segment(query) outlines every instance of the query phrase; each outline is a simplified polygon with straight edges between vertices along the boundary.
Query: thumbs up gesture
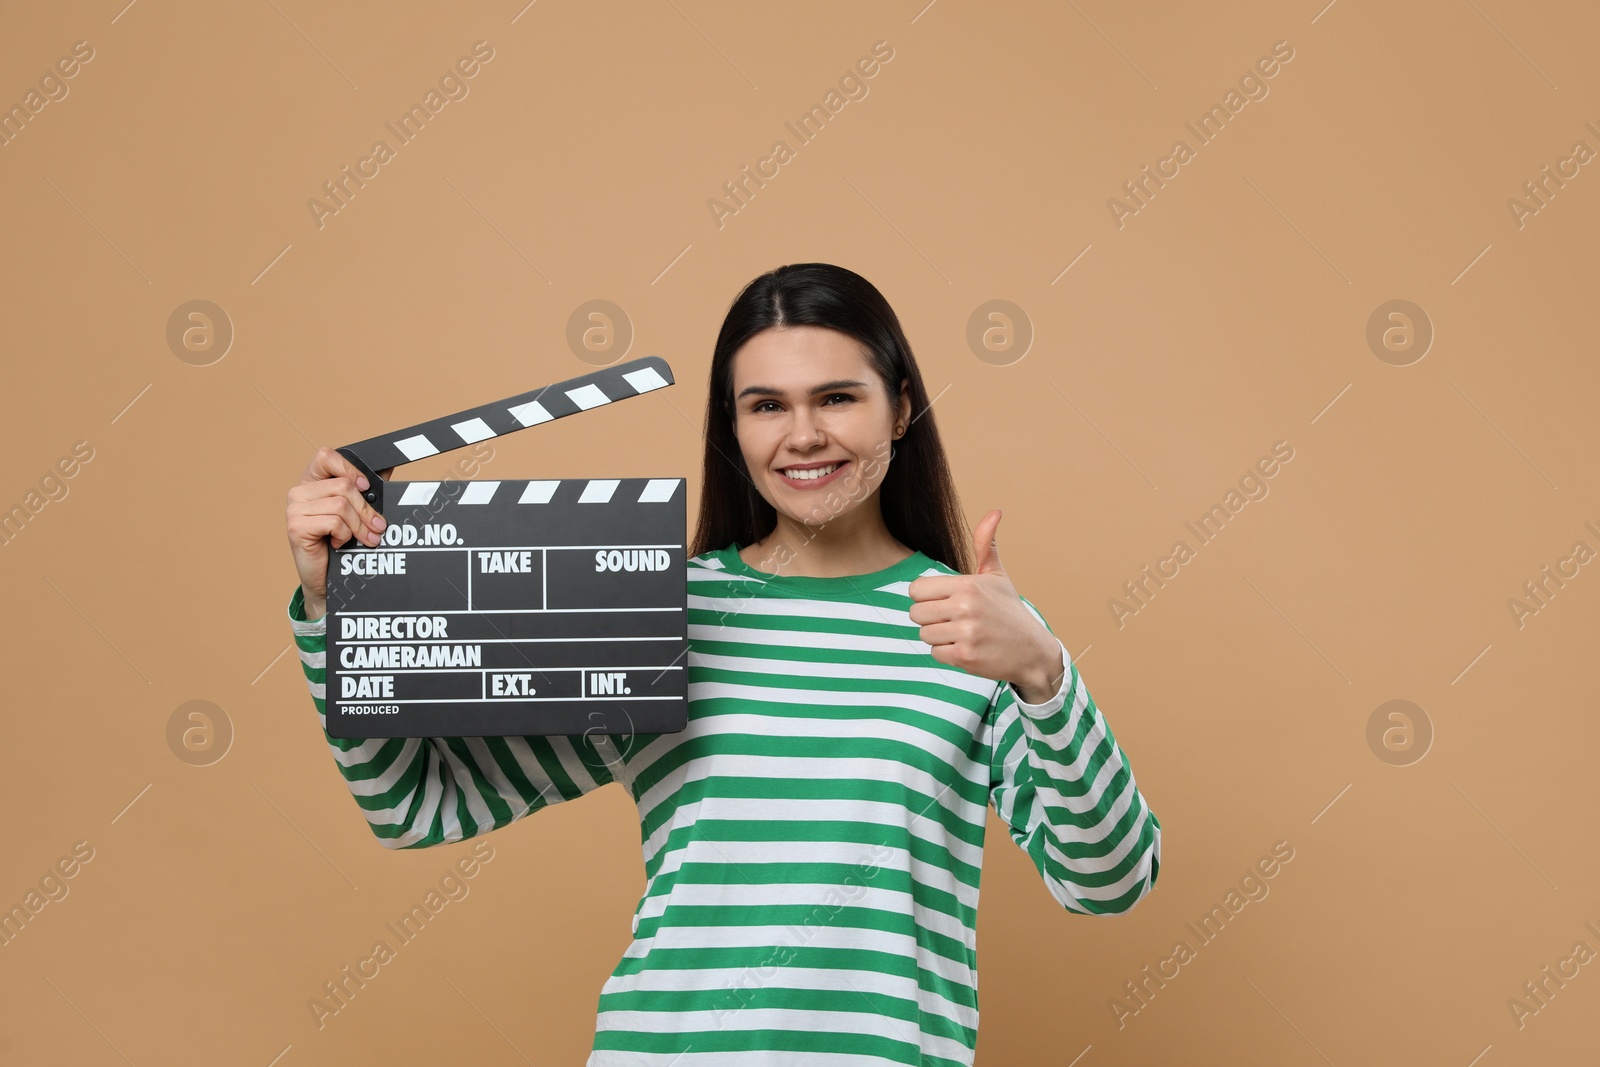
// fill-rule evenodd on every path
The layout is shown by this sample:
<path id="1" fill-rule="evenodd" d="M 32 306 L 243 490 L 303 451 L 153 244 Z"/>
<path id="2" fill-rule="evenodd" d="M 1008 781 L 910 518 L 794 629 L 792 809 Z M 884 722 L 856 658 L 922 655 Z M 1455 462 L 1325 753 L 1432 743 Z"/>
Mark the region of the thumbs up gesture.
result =
<path id="1" fill-rule="evenodd" d="M 984 516 L 973 533 L 977 566 L 975 574 L 921 576 L 909 584 L 908 593 L 914 602 L 909 611 L 910 620 L 920 625 L 920 638 L 929 645 L 934 659 L 986 678 L 1011 682 L 1018 695 L 1027 703 L 1045 703 L 1061 685 L 1062 653 L 1060 641 L 1034 617 L 1017 593 L 1000 560 L 996 534 L 1002 513 L 995 509 Z"/>

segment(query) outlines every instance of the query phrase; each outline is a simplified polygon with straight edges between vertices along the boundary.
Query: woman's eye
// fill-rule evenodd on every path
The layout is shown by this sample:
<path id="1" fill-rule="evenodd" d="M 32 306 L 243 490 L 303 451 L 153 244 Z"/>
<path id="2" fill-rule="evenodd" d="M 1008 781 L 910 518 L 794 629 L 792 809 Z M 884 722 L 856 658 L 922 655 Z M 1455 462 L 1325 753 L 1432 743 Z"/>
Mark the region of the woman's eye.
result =
<path id="1" fill-rule="evenodd" d="M 855 399 L 851 394 L 836 393 L 832 394 L 825 398 L 825 402 L 837 399 L 853 402 Z M 765 400 L 757 403 L 750 409 L 754 413 L 763 413 L 768 405 L 777 403 L 770 400 Z"/>

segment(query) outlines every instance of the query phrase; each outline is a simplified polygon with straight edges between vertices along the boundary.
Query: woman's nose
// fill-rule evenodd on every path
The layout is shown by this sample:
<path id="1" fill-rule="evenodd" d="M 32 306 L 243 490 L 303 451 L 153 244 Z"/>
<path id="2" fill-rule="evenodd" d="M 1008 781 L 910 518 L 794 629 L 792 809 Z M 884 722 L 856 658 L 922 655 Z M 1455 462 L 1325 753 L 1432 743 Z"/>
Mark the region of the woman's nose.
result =
<path id="1" fill-rule="evenodd" d="M 792 445 L 798 449 L 811 446 L 821 439 L 821 434 L 814 419 L 808 412 L 801 410 L 794 415 L 789 428 L 789 434 Z"/>

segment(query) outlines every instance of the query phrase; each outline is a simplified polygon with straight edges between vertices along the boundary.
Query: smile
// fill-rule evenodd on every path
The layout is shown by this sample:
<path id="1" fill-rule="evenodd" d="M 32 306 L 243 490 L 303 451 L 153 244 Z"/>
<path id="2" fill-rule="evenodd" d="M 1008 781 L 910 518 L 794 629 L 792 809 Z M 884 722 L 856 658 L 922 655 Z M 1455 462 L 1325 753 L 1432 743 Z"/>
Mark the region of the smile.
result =
<path id="1" fill-rule="evenodd" d="M 787 469 L 778 471 L 786 483 L 795 488 L 810 489 L 832 481 L 848 464 L 847 460 L 818 468 L 808 469 Z"/>

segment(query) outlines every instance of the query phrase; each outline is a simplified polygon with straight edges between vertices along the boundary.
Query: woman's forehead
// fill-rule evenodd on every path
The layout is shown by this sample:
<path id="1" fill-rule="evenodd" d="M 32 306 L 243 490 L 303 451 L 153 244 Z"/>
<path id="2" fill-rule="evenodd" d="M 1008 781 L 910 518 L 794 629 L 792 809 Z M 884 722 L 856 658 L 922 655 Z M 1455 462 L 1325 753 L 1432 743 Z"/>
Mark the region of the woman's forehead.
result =
<path id="1" fill-rule="evenodd" d="M 870 361 L 860 342 L 846 334 L 826 328 L 805 326 L 765 330 L 749 339 L 736 353 L 732 363 L 733 379 L 739 389 L 753 384 L 802 391 L 817 383 L 837 378 L 856 378 L 866 381 L 872 377 Z"/>

